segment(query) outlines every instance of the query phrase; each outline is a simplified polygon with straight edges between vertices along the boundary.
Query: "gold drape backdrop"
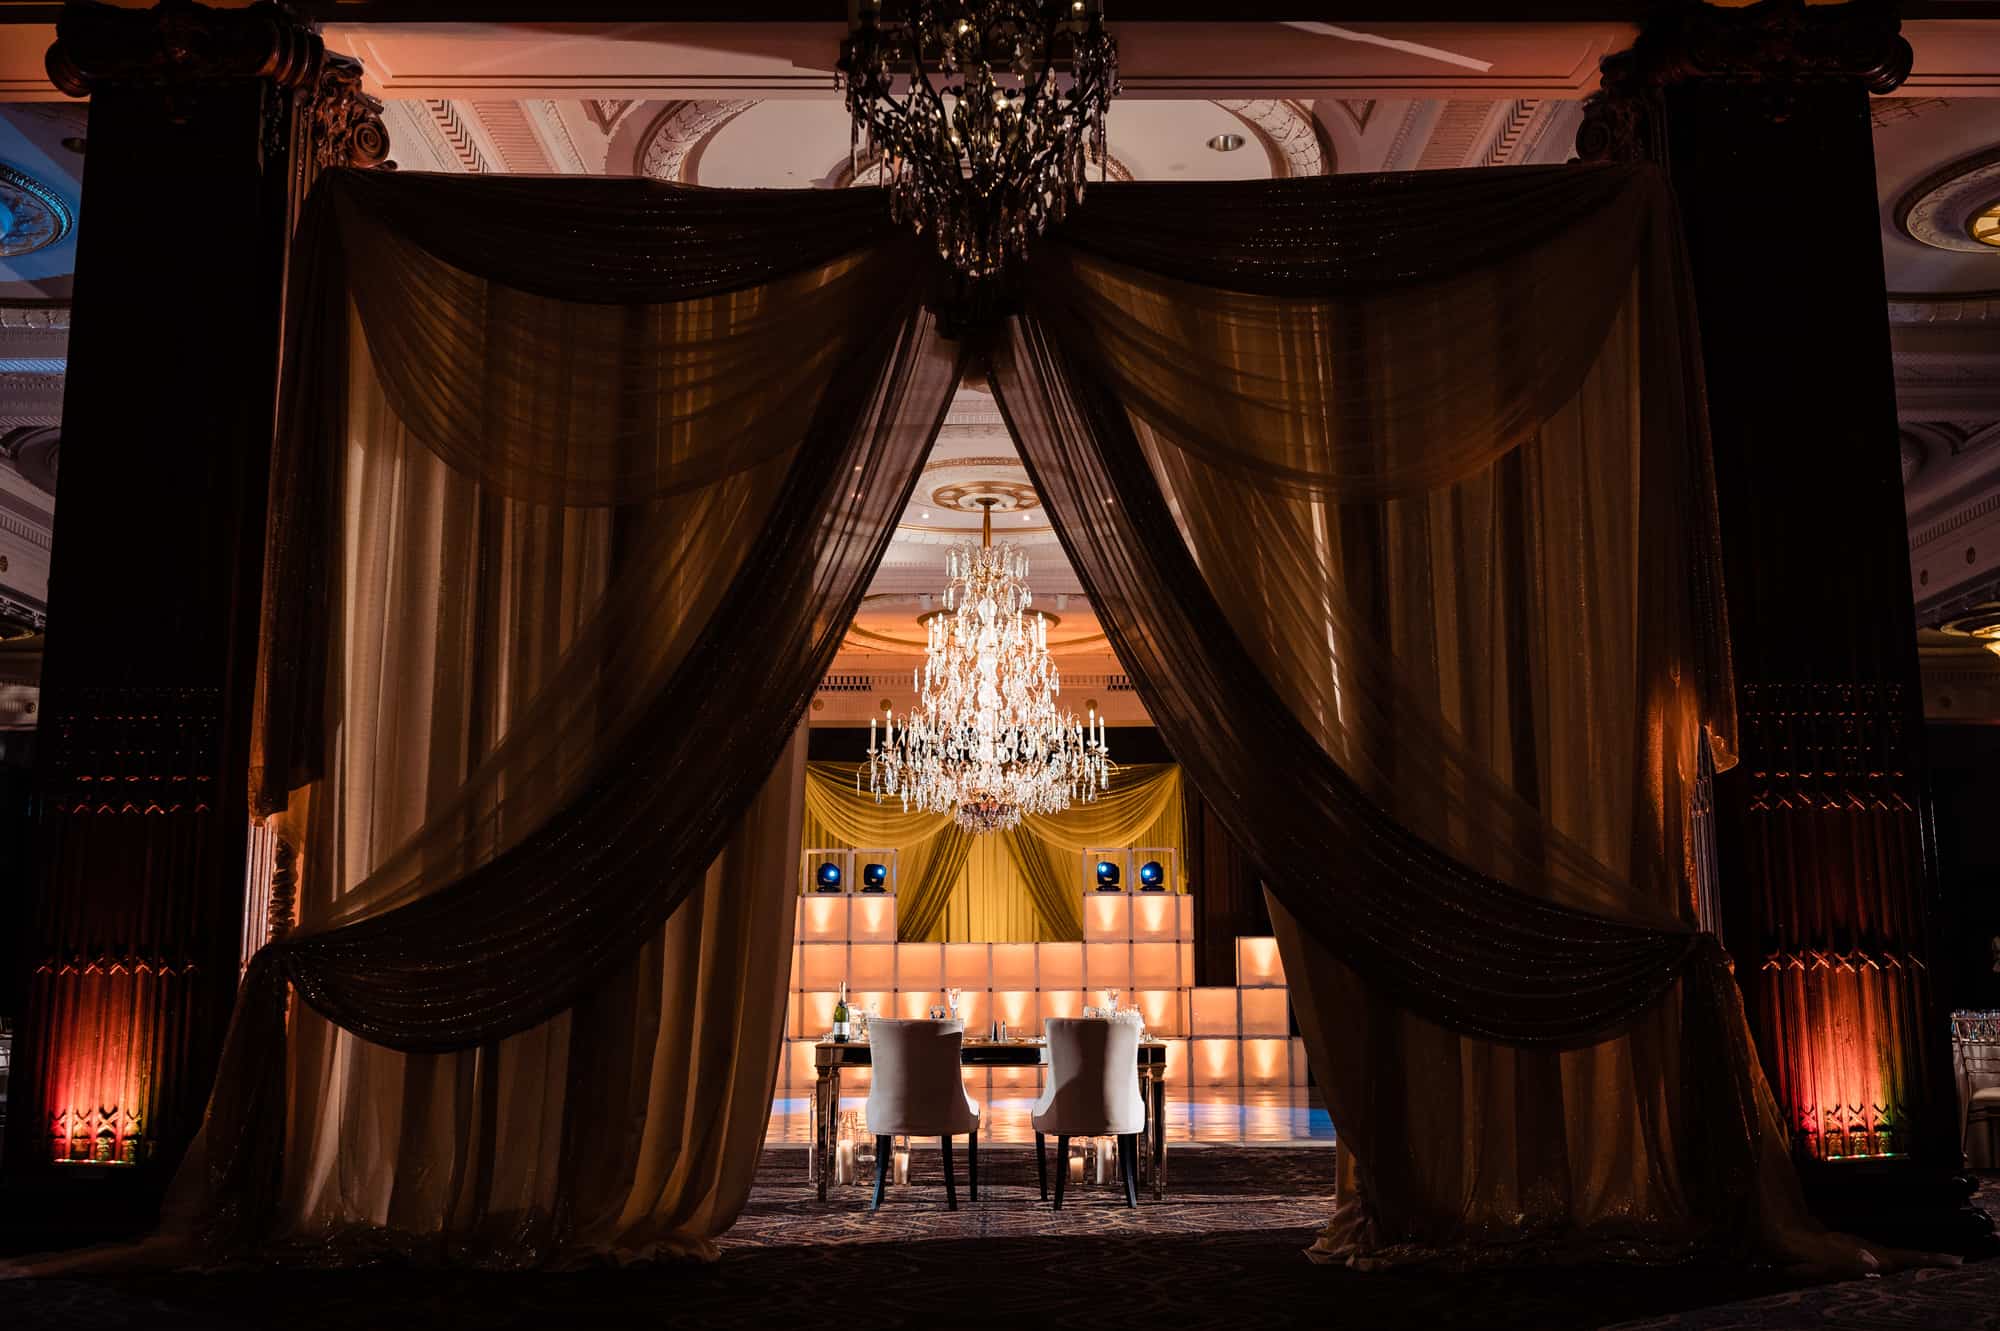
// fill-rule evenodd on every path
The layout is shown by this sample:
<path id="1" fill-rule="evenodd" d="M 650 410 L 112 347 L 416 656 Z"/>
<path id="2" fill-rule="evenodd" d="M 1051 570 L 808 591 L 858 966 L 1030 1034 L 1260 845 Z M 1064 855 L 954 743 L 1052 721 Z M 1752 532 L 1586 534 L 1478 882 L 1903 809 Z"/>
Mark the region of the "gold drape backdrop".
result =
<path id="1" fill-rule="evenodd" d="M 898 937 L 914 941 L 1071 941 L 1081 939 L 1082 858 L 1085 851 L 1132 846 L 1172 848 L 1180 862 L 1184 832 L 1181 770 L 1175 764 L 1133 764 L 1115 769 L 1110 788 L 1092 802 L 1074 804 L 1061 814 L 1028 816 L 1015 831 L 978 837 L 962 832 L 948 816 L 904 811 L 898 800 L 878 802 L 865 789 L 865 769 L 855 763 L 813 762 L 807 768 L 803 848 L 878 848 L 898 851 Z M 1186 890 L 1185 870 L 1180 868 L 1174 891 Z"/>

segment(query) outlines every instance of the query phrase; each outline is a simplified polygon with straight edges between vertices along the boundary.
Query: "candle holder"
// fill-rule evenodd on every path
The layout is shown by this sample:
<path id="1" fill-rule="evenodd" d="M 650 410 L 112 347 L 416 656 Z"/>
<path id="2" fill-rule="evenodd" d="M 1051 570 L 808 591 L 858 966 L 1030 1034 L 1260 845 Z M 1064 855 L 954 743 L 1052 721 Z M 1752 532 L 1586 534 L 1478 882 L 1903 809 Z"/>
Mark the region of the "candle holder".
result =
<path id="1" fill-rule="evenodd" d="M 909 1141 L 907 1137 L 896 1137 L 892 1145 L 892 1183 L 897 1186 L 906 1186 L 909 1181 L 910 1153 Z"/>

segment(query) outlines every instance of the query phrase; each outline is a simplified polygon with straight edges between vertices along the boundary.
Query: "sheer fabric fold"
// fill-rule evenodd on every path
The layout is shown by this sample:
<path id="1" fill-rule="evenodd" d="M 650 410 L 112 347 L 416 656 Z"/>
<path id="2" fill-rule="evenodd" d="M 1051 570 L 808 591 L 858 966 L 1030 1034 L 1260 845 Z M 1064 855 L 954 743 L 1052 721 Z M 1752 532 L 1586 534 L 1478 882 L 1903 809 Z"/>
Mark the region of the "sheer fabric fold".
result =
<path id="1" fill-rule="evenodd" d="M 301 237 L 276 464 L 257 746 L 267 807 L 288 787 L 312 783 L 302 928 L 252 960 L 190 1184 L 217 1238 L 325 1235 L 357 1227 L 438 1241 L 492 1261 L 538 1260 L 563 1242 L 697 1251 L 743 1200 L 774 1072 L 791 917 L 764 898 L 790 878 L 799 835 L 798 767 L 770 786 L 902 510 L 959 372 L 957 348 L 938 337 L 905 235 L 841 196 L 693 191 L 643 182 L 476 182 L 334 173 L 317 190 Z M 625 1104 L 638 1151 L 609 1157 L 578 1143 L 593 1101 Z M 661 1004 L 681 999 L 711 1014 L 705 1026 L 662 1025 Z M 286 990 L 300 997 L 299 1048 L 286 1057 Z M 518 241 L 561 229 L 563 256 Z M 344 1156 L 371 1132 L 398 1145 Z"/>
<path id="2" fill-rule="evenodd" d="M 1341 1138 L 1349 1185 L 1320 1251 L 1359 1261 L 1534 1242 L 1675 1243 L 1723 1234 L 1807 1247 L 1804 1216 L 1720 949 L 1688 924 L 1695 845 L 1687 804 L 1703 743 L 1728 764 L 1734 725 L 1698 370 L 1670 203 L 1658 174 L 1628 167 L 1533 169 L 1237 185 L 1206 200 L 1144 187 L 1103 188 L 1039 254 L 993 351 L 993 385 L 1078 574 L 1170 749 L 1255 860 L 1267 886 L 1300 1021 Z"/>

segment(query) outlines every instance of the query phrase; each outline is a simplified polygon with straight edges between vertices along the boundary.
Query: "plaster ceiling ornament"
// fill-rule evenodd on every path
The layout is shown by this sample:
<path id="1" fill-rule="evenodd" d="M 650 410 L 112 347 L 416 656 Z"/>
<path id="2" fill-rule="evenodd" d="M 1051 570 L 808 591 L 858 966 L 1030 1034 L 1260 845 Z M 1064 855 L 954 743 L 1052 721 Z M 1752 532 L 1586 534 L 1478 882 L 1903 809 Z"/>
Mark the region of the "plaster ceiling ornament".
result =
<path id="1" fill-rule="evenodd" d="M 1920 182 L 1896 204 L 1897 224 L 1914 240 L 1937 249 L 1970 254 L 2000 254 L 2000 149 L 1990 149 L 1952 163 Z"/>
<path id="2" fill-rule="evenodd" d="M 837 64 L 852 122 L 851 155 L 857 168 L 863 151 L 880 151 L 889 160 L 891 213 L 932 238 L 940 253 L 967 279 L 989 278 L 1024 252 L 1028 243 L 1083 196 L 1087 159 L 1105 157 L 1105 112 L 1118 91 L 1117 44 L 1103 28 L 1102 0 L 888 0 L 894 10 L 884 13 L 884 0 L 861 0 Z"/>
<path id="3" fill-rule="evenodd" d="M 0 163 L 0 257 L 13 257 L 35 252 L 61 242 L 75 226 L 73 214 L 58 192 L 17 168 Z"/>
<path id="4" fill-rule="evenodd" d="M 1290 99 L 1264 99 L 1260 100 L 1223 100 L 1215 103 L 1243 122 L 1267 153 L 1273 178 L 1307 177 L 1333 174 L 1335 167 L 1334 154 L 1322 126 L 1306 107 Z"/>
<path id="5" fill-rule="evenodd" d="M 1085 723 L 1060 706 L 1060 675 L 1049 654 L 1047 617 L 1031 611 L 1027 555 L 1009 544 L 993 545 L 990 504 L 978 546 L 967 544 L 948 555 L 942 611 L 926 620 L 925 663 L 912 674 L 918 703 L 899 727 L 894 711 L 888 711 L 878 743 L 876 722 L 871 717 L 867 785 L 879 803 L 898 799 L 904 808 L 951 815 L 963 829 L 976 833 L 1016 828 L 1024 815 L 1057 813 L 1076 802 L 1092 802 L 1108 786 L 1109 766 L 1102 719 L 1093 710 Z"/>
<path id="6" fill-rule="evenodd" d="M 639 174 L 648 178 L 694 184 L 703 148 L 726 124 L 757 104 L 754 100 L 730 100 L 726 101 L 677 101 L 668 103 L 642 137 L 638 160 Z"/>

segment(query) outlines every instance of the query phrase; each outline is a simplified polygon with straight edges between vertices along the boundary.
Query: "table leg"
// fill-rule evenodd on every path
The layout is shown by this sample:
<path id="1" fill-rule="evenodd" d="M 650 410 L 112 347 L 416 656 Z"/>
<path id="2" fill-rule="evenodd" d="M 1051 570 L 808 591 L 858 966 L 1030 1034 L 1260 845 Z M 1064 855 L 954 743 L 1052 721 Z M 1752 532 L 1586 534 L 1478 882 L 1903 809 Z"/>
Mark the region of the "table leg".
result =
<path id="1" fill-rule="evenodd" d="M 809 1157 L 809 1170 L 816 1184 L 818 1200 L 825 1201 L 832 1169 L 838 1120 L 839 1070 L 837 1066 L 819 1068 L 815 1086 L 812 1122 L 812 1142 Z"/>
<path id="2" fill-rule="evenodd" d="M 1150 1149 L 1150 1180 L 1154 1198 L 1163 1200 L 1165 1193 L 1165 1172 L 1166 1136 L 1165 1109 L 1166 1105 L 1164 1068 L 1150 1068 L 1151 1092 L 1149 1111 L 1151 1134 Z"/>

